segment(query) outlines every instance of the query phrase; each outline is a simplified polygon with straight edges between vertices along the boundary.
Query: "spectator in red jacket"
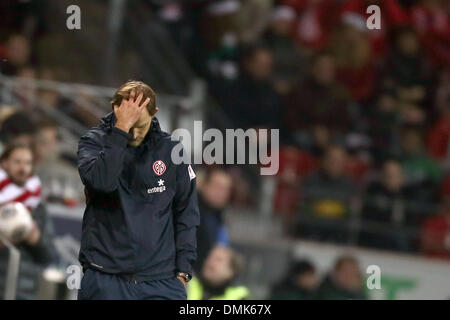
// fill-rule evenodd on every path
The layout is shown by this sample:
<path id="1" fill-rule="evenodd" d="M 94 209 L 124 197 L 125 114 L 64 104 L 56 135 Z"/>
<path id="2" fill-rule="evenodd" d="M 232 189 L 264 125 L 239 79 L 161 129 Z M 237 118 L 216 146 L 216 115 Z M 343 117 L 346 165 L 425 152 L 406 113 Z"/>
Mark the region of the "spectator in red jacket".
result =
<path id="1" fill-rule="evenodd" d="M 446 3 L 448 7 L 448 1 L 444 0 L 422 0 L 412 8 L 410 16 L 412 24 L 419 35 L 423 46 L 425 46 L 428 53 L 436 63 L 443 65 L 448 69 L 450 66 L 450 52 L 449 48 L 450 26 L 448 12 L 445 7 Z"/>
<path id="2" fill-rule="evenodd" d="M 331 31 L 338 18 L 340 5 L 339 1 L 329 0 L 286 0 L 282 3 L 291 7 L 297 12 L 298 17 L 294 32 L 299 42 L 305 47 L 313 51 L 323 50 L 327 45 Z"/>

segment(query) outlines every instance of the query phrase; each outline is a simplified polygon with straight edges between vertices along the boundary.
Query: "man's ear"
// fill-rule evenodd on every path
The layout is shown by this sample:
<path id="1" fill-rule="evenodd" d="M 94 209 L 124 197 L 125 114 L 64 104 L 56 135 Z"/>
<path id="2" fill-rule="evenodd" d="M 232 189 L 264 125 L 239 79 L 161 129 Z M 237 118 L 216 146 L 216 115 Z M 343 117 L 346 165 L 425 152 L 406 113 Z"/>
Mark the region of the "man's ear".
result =
<path id="1" fill-rule="evenodd" d="M 159 108 L 157 107 L 155 107 L 155 111 L 154 112 L 151 116 L 153 118 L 159 110 Z"/>

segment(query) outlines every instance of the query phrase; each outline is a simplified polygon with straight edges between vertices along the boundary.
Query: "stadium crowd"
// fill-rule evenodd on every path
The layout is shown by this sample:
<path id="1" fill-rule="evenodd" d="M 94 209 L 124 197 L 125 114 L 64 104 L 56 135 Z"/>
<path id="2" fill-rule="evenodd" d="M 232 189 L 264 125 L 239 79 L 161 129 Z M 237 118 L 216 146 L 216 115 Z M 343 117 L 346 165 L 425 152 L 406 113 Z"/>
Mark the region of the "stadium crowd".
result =
<path id="1" fill-rule="evenodd" d="M 391 0 L 377 1 L 355 0 L 267 0 L 251 1 L 223 0 L 210 3 L 199 1 L 148 5 L 166 26 L 196 73 L 206 80 L 209 93 L 229 120 L 230 128 L 279 128 L 281 136 L 280 169 L 276 177 L 276 190 L 273 196 L 274 214 L 284 221 L 286 236 L 335 243 L 350 243 L 365 247 L 413 253 L 450 259 L 450 176 L 448 159 L 450 136 L 450 47 L 449 3 L 444 0 Z M 67 101 L 55 91 L 24 89 L 18 80 L 12 105 L 1 105 L 0 116 L 2 145 L 25 143 L 33 146 L 36 172 L 42 181 L 43 200 L 72 206 L 82 203 L 83 196 L 74 161 L 59 152 L 58 124 L 45 117 L 34 106 L 35 102 L 57 108 L 88 126 L 94 125 L 98 119 L 86 108 L 87 98 Z M 258 196 L 235 168 L 199 168 L 199 202 L 203 221 L 198 233 L 199 259 L 196 271 L 210 296 L 223 294 L 241 268 L 241 259 L 231 250 L 223 214 L 228 205 L 249 206 L 258 202 Z M 272 299 L 330 299 L 343 298 L 364 299 L 358 262 L 351 256 L 342 256 L 320 285 L 315 266 L 308 261 L 296 262 L 283 281 L 273 287 Z M 40 64 L 34 39 L 27 34 L 29 18 L 18 13 L 19 18 L 6 21 L 1 31 L 0 45 L 1 73 L 22 78 L 64 80 L 61 69 Z M 375 3 L 381 8 L 381 30 L 368 30 L 366 7 Z M 238 286 L 235 294 L 245 299 L 249 292 Z M 198 290 L 190 294 L 201 299 Z"/>
<path id="2" fill-rule="evenodd" d="M 325 0 L 239 1 L 229 0 L 194 6 L 173 4 L 158 6 L 161 18 L 172 28 L 174 37 L 185 51 L 196 71 L 208 81 L 210 93 L 216 100 L 234 128 L 280 128 L 281 139 L 280 160 L 274 211 L 286 221 L 286 231 L 290 236 L 340 243 L 354 242 L 362 246 L 449 258 L 449 180 L 448 172 L 449 114 L 449 77 L 450 55 L 448 44 L 450 34 L 448 2 L 436 0 L 406 1 Z M 379 5 L 381 14 L 381 29 L 368 29 L 366 8 L 372 4 Z"/>

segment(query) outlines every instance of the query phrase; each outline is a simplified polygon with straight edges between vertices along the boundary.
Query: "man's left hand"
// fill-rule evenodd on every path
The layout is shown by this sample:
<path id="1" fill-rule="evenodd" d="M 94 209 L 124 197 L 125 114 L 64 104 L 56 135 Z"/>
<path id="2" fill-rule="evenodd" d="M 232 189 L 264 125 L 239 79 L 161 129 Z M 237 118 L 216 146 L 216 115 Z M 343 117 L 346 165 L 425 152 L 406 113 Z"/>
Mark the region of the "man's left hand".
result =
<path id="1" fill-rule="evenodd" d="M 187 283 L 186 281 L 183 277 L 179 276 L 176 277 L 182 282 L 185 287 L 186 287 Z"/>

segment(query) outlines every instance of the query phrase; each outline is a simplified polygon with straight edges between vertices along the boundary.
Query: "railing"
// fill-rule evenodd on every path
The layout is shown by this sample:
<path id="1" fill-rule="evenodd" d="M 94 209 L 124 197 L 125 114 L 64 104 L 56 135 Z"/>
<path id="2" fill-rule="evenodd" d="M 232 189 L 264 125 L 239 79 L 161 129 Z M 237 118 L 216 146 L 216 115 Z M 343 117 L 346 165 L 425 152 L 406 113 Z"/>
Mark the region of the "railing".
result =
<path id="1" fill-rule="evenodd" d="M 19 250 L 14 247 L 8 240 L 1 236 L 0 237 L 0 243 L 6 246 L 9 252 L 9 259 L 8 264 L 5 284 L 4 299 L 7 300 L 15 300 L 16 298 L 17 285 L 20 265 L 20 254 Z"/>
<path id="2" fill-rule="evenodd" d="M 37 93 L 41 90 L 51 91 L 73 104 L 82 111 L 90 113 L 96 120 L 112 110 L 109 102 L 116 89 L 114 88 L 74 83 L 67 83 L 56 81 L 5 76 L 0 73 L 0 104 L 6 105 L 10 105 L 19 109 L 22 108 L 23 101 L 19 99 L 22 92 L 29 91 L 26 97 L 28 104 L 55 120 L 61 127 L 61 134 L 64 140 L 63 151 L 69 154 L 74 154 L 78 139 L 87 129 L 87 125 L 72 117 L 58 108 L 42 104 L 37 98 Z M 157 104 L 160 110 L 158 117 L 163 124 L 164 130 L 169 131 L 179 127 L 182 119 L 181 113 L 185 116 L 190 113 L 194 113 L 202 109 L 206 93 L 204 83 L 200 80 L 196 79 L 191 82 L 189 96 L 179 96 L 173 95 L 157 94 Z M 80 102 L 81 97 L 85 100 Z"/>
<path id="3" fill-rule="evenodd" d="M 348 206 L 348 215 L 338 218 L 332 218 L 322 217 L 314 213 L 307 205 L 308 200 L 304 200 L 295 216 L 290 222 L 293 227 L 289 230 L 291 236 L 319 241 L 346 244 L 356 246 L 368 246 L 386 250 L 420 252 L 420 235 L 423 223 L 426 219 L 440 212 L 440 205 L 429 201 L 404 198 L 400 199 L 387 199 L 389 203 L 383 213 L 385 219 L 367 216 L 368 210 L 381 210 L 377 205 L 378 198 L 371 195 L 360 196 L 356 206 Z M 389 243 L 378 243 L 380 239 L 386 239 L 392 241 Z M 369 238 L 376 242 L 370 244 Z"/>

